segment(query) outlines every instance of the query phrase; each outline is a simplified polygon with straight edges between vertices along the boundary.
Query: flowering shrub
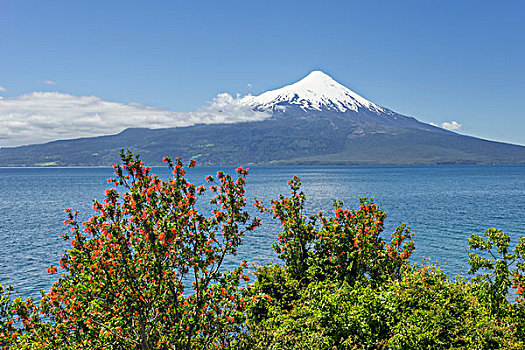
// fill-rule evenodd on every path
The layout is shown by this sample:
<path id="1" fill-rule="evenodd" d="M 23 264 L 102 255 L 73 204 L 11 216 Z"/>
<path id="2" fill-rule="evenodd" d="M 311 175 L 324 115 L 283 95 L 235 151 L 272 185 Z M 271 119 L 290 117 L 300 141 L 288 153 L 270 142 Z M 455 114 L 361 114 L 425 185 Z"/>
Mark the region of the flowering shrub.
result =
<path id="1" fill-rule="evenodd" d="M 414 249 L 414 242 L 410 239 L 413 235 L 404 223 L 392 233 L 390 244 L 380 237 L 384 227 L 385 213 L 369 199 L 362 198 L 359 210 L 344 210 L 342 201 L 334 201 L 335 217 L 327 217 L 321 212 L 308 217 L 304 216 L 305 195 L 300 189 L 300 179 L 295 175 L 289 183 L 291 190 L 291 197 L 280 195 L 278 199 L 271 201 L 271 208 L 266 208 L 261 200 L 256 200 L 255 205 L 260 211 L 272 213 L 274 218 L 280 219 L 282 229 L 273 248 L 285 263 L 292 277 L 305 282 L 332 279 L 354 283 L 359 280 L 367 279 L 371 284 L 398 277 L 400 267 L 407 262 Z"/>
<path id="2" fill-rule="evenodd" d="M 245 231 L 255 229 L 259 220 L 252 220 L 245 210 L 244 188 L 247 171 L 242 168 L 237 168 L 238 178 L 218 172 L 216 177 L 208 176 L 209 188 L 192 184 L 184 177 L 186 170 L 179 159 L 173 162 L 166 157 L 166 162 L 173 171 L 173 178 L 163 182 L 129 152 L 122 154 L 123 165 L 114 165 L 116 177 L 107 181 L 115 187 L 107 188 L 103 202 L 94 201 L 93 209 L 97 213 L 81 225 L 77 221 L 77 212 L 67 209 L 68 218 L 65 223 L 71 227 L 71 232 L 63 237 L 72 244 L 60 260 L 60 268 L 53 266 L 48 269 L 48 273 L 59 273 L 58 280 L 42 299 L 42 309 L 50 319 L 46 333 L 28 331 L 25 335 L 42 348 L 95 349 L 123 348 L 158 349 L 167 348 L 188 349 L 225 347 L 239 330 L 243 320 L 243 312 L 239 289 L 240 281 L 249 277 L 244 274 L 245 263 L 231 271 L 223 271 L 221 267 L 226 256 L 235 254 Z M 196 207 L 199 197 L 208 189 L 214 194 L 210 202 L 214 208 L 209 216 L 201 214 Z M 189 169 L 196 164 L 192 160 Z"/>

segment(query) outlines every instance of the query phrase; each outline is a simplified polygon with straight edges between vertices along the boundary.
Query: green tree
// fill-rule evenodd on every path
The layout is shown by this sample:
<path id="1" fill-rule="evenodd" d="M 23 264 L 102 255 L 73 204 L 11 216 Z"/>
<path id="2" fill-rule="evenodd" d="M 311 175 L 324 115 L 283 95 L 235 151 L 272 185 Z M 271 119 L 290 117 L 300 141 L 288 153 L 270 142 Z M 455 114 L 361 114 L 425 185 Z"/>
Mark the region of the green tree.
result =
<path id="1" fill-rule="evenodd" d="M 501 230 L 494 228 L 489 228 L 484 232 L 484 237 L 474 234 L 471 235 L 468 241 L 470 249 L 482 252 L 482 255 L 472 251 L 469 254 L 469 274 L 475 274 L 474 281 L 479 283 L 488 290 L 489 302 L 495 311 L 499 310 L 503 302 L 505 302 L 510 288 L 516 289 L 518 296 L 518 300 L 522 296 L 525 289 L 525 237 L 521 237 L 518 242 L 513 251 L 510 248 L 510 236 Z"/>
<path id="2" fill-rule="evenodd" d="M 266 208 L 261 200 L 257 200 L 254 204 L 261 212 L 273 213 L 273 219 L 278 218 L 281 223 L 281 230 L 276 243 L 272 245 L 279 258 L 284 261 L 291 275 L 298 280 L 306 279 L 308 267 L 309 251 L 315 237 L 315 225 L 317 218 L 314 214 L 308 218 L 304 214 L 304 205 L 306 198 L 305 194 L 300 189 L 301 182 L 299 177 L 295 176 L 288 183 L 291 189 L 291 197 L 280 195 L 278 199 L 271 201 L 271 208 Z"/>

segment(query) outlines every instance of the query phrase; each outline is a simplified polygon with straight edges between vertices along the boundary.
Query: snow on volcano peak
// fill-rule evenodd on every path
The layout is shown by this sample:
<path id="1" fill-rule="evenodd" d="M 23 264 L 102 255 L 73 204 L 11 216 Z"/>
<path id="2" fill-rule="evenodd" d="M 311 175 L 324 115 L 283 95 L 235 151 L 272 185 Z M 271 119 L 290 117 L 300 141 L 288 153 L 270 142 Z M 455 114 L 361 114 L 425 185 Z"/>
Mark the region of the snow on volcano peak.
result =
<path id="1" fill-rule="evenodd" d="M 313 71 L 304 78 L 297 82 L 279 89 L 269 91 L 257 96 L 253 96 L 249 95 L 242 98 L 241 102 L 255 109 L 266 111 L 278 110 L 288 104 L 298 105 L 303 111 L 314 110 L 334 110 L 340 112 L 345 112 L 349 110 L 357 112 L 361 108 L 365 108 L 377 113 L 386 111 L 377 105 L 369 101 L 342 85 L 326 74 L 320 71 Z"/>

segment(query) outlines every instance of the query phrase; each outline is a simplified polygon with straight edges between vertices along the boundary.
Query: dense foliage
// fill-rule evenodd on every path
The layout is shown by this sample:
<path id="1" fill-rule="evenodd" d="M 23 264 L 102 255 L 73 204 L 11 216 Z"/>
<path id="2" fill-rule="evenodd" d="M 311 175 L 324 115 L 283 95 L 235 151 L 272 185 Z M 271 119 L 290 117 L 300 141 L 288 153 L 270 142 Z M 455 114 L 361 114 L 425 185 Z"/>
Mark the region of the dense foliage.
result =
<path id="1" fill-rule="evenodd" d="M 115 178 L 107 180 L 113 187 L 106 190 L 104 202 L 93 201 L 95 214 L 83 224 L 77 223 L 77 213 L 67 208 L 69 232 L 63 237 L 72 244 L 59 261 L 59 267 L 50 266 L 48 272 L 57 275 L 57 281 L 38 303 L 13 296 L 12 288 L 0 286 L 0 348 L 29 349 L 204 349 L 227 348 L 250 349 L 427 349 L 452 348 L 525 349 L 525 301 L 521 298 L 525 285 L 525 237 L 512 248 L 508 234 L 496 229 L 487 230 L 484 237 L 473 234 L 469 240 L 472 280 L 451 280 L 435 266 L 410 265 L 408 260 L 414 249 L 411 231 L 403 224 L 395 230 L 388 241 L 383 238 L 385 214 L 371 199 L 362 198 L 359 209 L 347 210 L 341 201 L 334 201 L 333 216 L 318 212 L 307 216 L 305 208 L 306 195 L 300 191 L 300 178 L 294 177 L 289 183 L 292 194 L 276 198 L 267 208 L 260 199 L 253 204 L 263 213 L 269 213 L 282 224 L 274 247 L 280 262 L 254 267 L 254 283 L 247 284 L 246 260 L 233 270 L 224 269 L 224 261 L 236 253 L 245 232 L 260 225 L 259 218 L 251 218 L 245 207 L 244 188 L 247 171 L 238 167 L 236 179 L 221 172 L 206 178 L 207 186 L 196 186 L 185 178 L 186 170 L 179 159 L 165 161 L 174 173 L 166 182 L 151 174 L 139 158 L 122 152 L 122 165 L 115 165 Z M 209 201 L 211 212 L 203 215 L 201 201 Z M 508 293 L 513 290 L 519 295 L 513 303 Z"/>

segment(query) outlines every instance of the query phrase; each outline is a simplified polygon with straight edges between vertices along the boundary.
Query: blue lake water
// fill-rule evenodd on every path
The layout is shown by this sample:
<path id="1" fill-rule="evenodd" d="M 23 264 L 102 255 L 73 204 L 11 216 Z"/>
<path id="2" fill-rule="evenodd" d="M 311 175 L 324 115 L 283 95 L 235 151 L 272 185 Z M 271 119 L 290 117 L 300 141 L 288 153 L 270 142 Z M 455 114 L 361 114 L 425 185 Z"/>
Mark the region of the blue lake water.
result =
<path id="1" fill-rule="evenodd" d="M 344 200 L 347 208 L 356 208 L 359 196 L 372 196 L 388 215 L 385 233 L 389 235 L 401 222 L 406 222 L 415 234 L 416 250 L 412 258 L 412 262 L 420 262 L 423 257 L 429 258 L 452 276 L 467 272 L 467 240 L 471 233 L 482 233 L 489 227 L 498 227 L 510 234 L 514 244 L 525 232 L 525 166 L 337 166 L 329 167 L 296 166 L 292 167 L 251 167 L 246 194 L 250 203 L 255 196 L 267 202 L 281 193 L 288 193 L 287 181 L 295 174 L 302 178 L 302 190 L 306 193 L 308 209 L 313 212 L 330 210 L 333 199 Z M 68 229 L 62 224 L 65 217 L 64 208 L 69 207 L 80 211 L 81 220 L 92 215 L 92 197 L 101 199 L 107 186 L 106 179 L 112 175 L 112 168 L 27 169 L 0 169 L 0 283 L 13 285 L 22 296 L 37 295 L 40 289 L 48 289 L 55 277 L 46 273 L 45 268 L 56 263 L 67 244 L 58 236 Z M 266 263 L 276 258 L 271 246 L 279 230 L 278 224 L 264 216 L 262 227 L 246 236 L 238 257 L 257 263 Z M 189 172 L 188 176 L 195 184 L 203 183 L 205 174 L 216 174 L 217 167 L 198 167 Z M 155 167 L 154 171 L 164 178 L 169 177 L 169 170 Z M 233 173 L 235 169 L 222 167 L 224 171 Z"/>

